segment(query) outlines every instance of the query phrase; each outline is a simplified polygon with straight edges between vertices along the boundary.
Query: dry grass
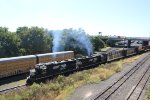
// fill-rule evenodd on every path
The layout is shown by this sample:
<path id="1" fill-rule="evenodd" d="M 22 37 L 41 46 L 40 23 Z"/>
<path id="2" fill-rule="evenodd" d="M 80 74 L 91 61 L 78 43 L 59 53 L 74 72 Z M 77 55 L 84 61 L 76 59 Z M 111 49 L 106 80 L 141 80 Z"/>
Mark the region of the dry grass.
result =
<path id="1" fill-rule="evenodd" d="M 137 55 L 133 57 L 132 57 L 122 60 L 124 65 L 126 63 L 131 63 L 138 59 L 140 56 L 141 58 L 141 55 Z M 142 55 L 143 55 L 143 54 L 142 53 Z"/>
<path id="2" fill-rule="evenodd" d="M 71 93 L 78 87 L 85 84 L 90 83 L 96 83 L 107 79 L 115 73 L 121 71 L 123 62 L 124 63 L 127 63 L 133 59 L 132 61 L 137 59 L 141 56 L 137 56 L 123 60 L 118 61 L 103 65 L 103 64 L 95 68 L 78 72 L 75 73 L 70 75 L 67 77 L 65 77 L 61 75 L 59 76 L 55 79 L 50 81 L 46 84 L 40 83 L 42 84 L 34 84 L 31 86 L 23 90 L 21 90 L 18 92 L 11 93 L 4 95 L 0 95 L 0 100 L 67 100 L 70 93 Z"/>
<path id="3" fill-rule="evenodd" d="M 149 100 L 150 100 L 150 82 L 148 80 L 148 83 L 146 87 L 146 99 Z"/>
<path id="4" fill-rule="evenodd" d="M 149 84 L 146 89 L 146 96 L 147 100 L 150 100 L 150 84 Z"/>

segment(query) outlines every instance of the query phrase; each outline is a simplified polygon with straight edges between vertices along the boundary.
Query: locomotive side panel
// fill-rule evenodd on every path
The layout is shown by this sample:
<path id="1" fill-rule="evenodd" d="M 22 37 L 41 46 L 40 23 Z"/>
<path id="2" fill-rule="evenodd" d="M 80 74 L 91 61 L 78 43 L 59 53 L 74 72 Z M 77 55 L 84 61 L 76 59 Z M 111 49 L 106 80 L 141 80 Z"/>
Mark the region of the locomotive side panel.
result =
<path id="1" fill-rule="evenodd" d="M 62 61 L 58 63 L 57 63 L 52 67 L 51 71 L 48 72 L 52 72 L 48 74 L 54 75 L 68 72 L 72 71 L 76 69 L 76 61 L 74 60 L 65 60 L 67 61 Z"/>
<path id="2" fill-rule="evenodd" d="M 90 57 L 78 58 L 76 61 L 78 70 L 79 69 L 80 69 L 93 66 L 101 63 L 101 57 L 99 56 L 92 56 L 94 57 Z"/>
<path id="3" fill-rule="evenodd" d="M 76 64 L 75 60 L 71 60 L 69 61 L 65 61 L 57 62 L 53 63 L 55 62 L 51 63 L 39 64 L 35 66 L 38 66 L 38 68 L 36 68 L 36 70 L 38 73 L 38 75 L 43 76 L 41 77 L 48 76 L 53 76 L 54 75 L 63 73 L 71 71 L 75 69 L 76 67 L 75 63 Z"/>

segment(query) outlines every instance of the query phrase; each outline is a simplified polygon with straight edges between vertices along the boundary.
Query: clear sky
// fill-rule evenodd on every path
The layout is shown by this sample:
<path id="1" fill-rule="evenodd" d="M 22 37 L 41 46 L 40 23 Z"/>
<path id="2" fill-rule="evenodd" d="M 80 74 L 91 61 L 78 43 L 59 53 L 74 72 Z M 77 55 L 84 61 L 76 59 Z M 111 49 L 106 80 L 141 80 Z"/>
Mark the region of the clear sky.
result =
<path id="1" fill-rule="evenodd" d="M 115 35 L 132 36 L 136 36 L 149 37 L 150 35 L 150 0 L 0 0 L 0 26 L 3 26 L 8 27 L 10 31 L 16 31 L 16 28 L 20 26 L 37 26 L 49 29 L 50 30 L 69 28 L 76 28 L 74 29 L 80 28 L 84 29 L 87 33 L 92 34 L 98 34 L 98 32 L 102 32 L 102 34 L 107 35 Z"/>

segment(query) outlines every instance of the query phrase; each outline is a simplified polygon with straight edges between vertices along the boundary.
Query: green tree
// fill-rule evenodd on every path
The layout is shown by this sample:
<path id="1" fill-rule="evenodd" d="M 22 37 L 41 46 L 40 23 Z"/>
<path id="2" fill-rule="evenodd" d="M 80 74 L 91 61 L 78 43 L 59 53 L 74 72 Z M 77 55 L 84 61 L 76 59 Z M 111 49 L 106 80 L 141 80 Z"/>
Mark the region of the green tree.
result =
<path id="1" fill-rule="evenodd" d="M 29 35 L 29 28 L 25 26 L 23 27 L 18 27 L 16 31 L 16 33 L 22 40 L 28 33 Z"/>
<path id="2" fill-rule="evenodd" d="M 102 40 L 102 37 L 97 35 L 98 36 L 91 36 L 91 40 L 94 48 L 94 51 L 99 51 L 101 49 L 99 48 L 103 48 L 106 47 L 106 43 Z"/>
<path id="3" fill-rule="evenodd" d="M 0 27 L 0 57 L 7 57 L 16 56 L 20 54 L 18 53 L 20 42 L 20 38 L 15 34 L 17 33 L 10 32 L 9 33 L 8 28 L 4 27 Z"/>
<path id="4" fill-rule="evenodd" d="M 21 45 L 23 49 L 24 48 L 26 50 L 24 51 L 28 53 L 26 54 L 34 54 L 43 53 L 50 52 L 51 40 L 50 36 L 48 36 L 48 31 L 42 28 L 34 27 L 32 27 L 26 30 L 25 31 L 26 32 L 28 32 L 24 34 L 27 34 L 23 36 Z M 24 30 L 23 31 L 20 33 L 24 32 Z"/>
<path id="5" fill-rule="evenodd" d="M 21 41 L 20 45 L 19 50 L 20 55 L 25 55 L 30 54 L 28 53 L 26 48 L 28 48 L 23 44 L 26 42 L 26 38 L 29 33 L 29 28 L 25 26 L 23 27 L 18 27 L 16 31 L 16 34 L 20 37 Z"/>

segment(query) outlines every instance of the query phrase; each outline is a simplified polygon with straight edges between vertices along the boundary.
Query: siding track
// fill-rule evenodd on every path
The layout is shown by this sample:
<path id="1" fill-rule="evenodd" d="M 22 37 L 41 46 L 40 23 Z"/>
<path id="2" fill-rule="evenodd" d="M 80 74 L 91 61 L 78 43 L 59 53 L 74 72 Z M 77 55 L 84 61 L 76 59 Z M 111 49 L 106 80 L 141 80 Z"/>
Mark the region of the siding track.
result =
<path id="1" fill-rule="evenodd" d="M 150 67 L 147 63 L 149 59 L 150 61 L 150 54 L 148 54 L 145 58 L 138 63 L 131 69 L 121 77 L 115 82 L 103 91 L 94 97 L 93 100 L 137 100 L 139 99 L 142 92 L 146 84 L 150 77 Z M 134 83 L 134 86 L 130 86 L 130 84 L 131 84 Z M 127 90 L 131 90 L 129 91 L 127 93 Z M 133 88 L 130 88 L 131 87 Z M 129 88 L 131 89 L 128 89 Z"/>
<path id="2" fill-rule="evenodd" d="M 22 84 L 24 85 L 20 85 L 9 88 L 1 90 L 0 91 L 0 95 L 3 94 L 7 94 L 5 93 L 11 92 L 17 89 L 24 88 L 26 87 L 26 84 Z"/>

